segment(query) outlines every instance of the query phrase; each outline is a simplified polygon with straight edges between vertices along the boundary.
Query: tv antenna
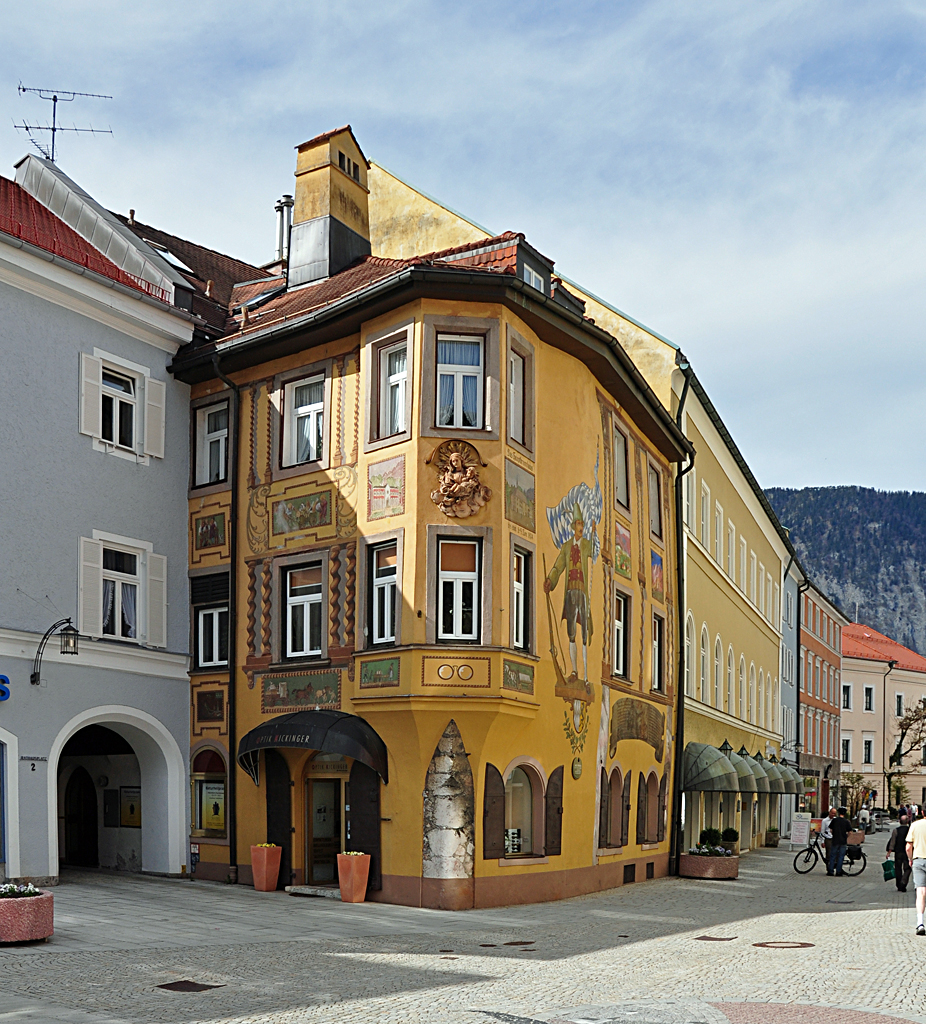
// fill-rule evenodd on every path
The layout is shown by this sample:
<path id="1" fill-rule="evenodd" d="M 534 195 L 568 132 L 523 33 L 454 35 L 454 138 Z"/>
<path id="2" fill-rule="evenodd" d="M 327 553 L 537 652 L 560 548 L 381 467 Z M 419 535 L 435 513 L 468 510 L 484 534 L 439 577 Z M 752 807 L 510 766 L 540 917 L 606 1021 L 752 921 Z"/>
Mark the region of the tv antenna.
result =
<path id="1" fill-rule="evenodd" d="M 56 134 L 60 131 L 69 131 L 91 133 L 105 133 L 112 134 L 112 129 L 98 129 L 91 127 L 67 127 L 59 125 L 57 121 L 57 106 L 59 102 L 72 102 L 78 97 L 90 98 L 113 99 L 109 95 L 85 93 L 73 91 L 26 87 L 20 82 L 16 90 L 21 94 L 32 93 L 52 103 L 52 119 L 50 125 L 34 125 L 25 123 L 13 125 L 16 129 L 25 130 L 31 142 L 42 155 L 51 162 L 55 161 Z M 31 133 L 40 131 L 51 133 L 50 147 L 39 142 Z"/>

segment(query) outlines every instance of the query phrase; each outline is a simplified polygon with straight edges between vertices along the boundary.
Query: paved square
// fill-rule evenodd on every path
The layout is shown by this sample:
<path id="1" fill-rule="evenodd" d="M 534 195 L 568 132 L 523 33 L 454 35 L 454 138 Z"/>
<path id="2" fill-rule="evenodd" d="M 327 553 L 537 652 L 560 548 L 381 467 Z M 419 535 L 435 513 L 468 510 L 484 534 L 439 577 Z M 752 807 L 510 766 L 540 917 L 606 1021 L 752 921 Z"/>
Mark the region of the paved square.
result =
<path id="1" fill-rule="evenodd" d="M 641 883 L 571 900 L 531 906 L 455 913 L 260 893 L 248 888 L 90 873 L 69 875 L 55 891 L 57 932 L 50 943 L 0 948 L 0 1022 L 79 1022 L 83 1024 L 299 1024 L 303 1022 L 487 1024 L 494 1021 L 587 1024 L 824 1024 L 889 1024 L 890 1017 L 926 1023 L 926 1007 L 915 995 L 926 947 L 914 934 L 913 893 L 899 894 L 878 872 L 881 835 L 869 839 L 870 867 L 857 878 L 826 878 L 821 868 L 804 877 L 794 873 L 787 849 L 757 851 L 742 860 L 739 880 L 718 882 L 672 879 Z M 217 987 L 198 992 L 170 991 L 158 986 L 185 980 Z"/>

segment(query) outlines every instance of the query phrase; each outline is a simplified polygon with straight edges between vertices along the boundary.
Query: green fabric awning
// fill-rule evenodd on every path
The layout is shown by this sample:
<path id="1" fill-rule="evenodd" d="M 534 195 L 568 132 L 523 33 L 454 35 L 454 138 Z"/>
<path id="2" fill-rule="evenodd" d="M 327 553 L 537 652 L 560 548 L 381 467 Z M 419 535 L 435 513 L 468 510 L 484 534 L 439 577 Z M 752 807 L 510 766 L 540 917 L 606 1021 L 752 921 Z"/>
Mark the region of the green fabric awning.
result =
<path id="1" fill-rule="evenodd" d="M 764 759 L 761 763 L 763 768 L 766 772 L 769 782 L 769 791 L 772 793 L 786 793 L 785 781 L 779 766 Z"/>
<path id="2" fill-rule="evenodd" d="M 683 788 L 686 791 L 739 792 L 739 781 L 737 771 L 719 749 L 708 744 L 689 742 L 685 749 Z"/>
<path id="3" fill-rule="evenodd" d="M 746 760 L 735 753 L 731 752 L 727 757 L 736 770 L 739 780 L 739 791 L 742 793 L 753 793 L 757 792 L 756 778 Z"/>
<path id="4" fill-rule="evenodd" d="M 750 768 L 756 780 L 756 792 L 761 793 L 766 793 L 770 792 L 770 788 L 768 776 L 763 765 L 754 758 L 748 755 L 741 755 Z"/>
<path id="5" fill-rule="evenodd" d="M 799 795 L 803 795 L 804 791 L 804 782 L 802 777 L 793 766 L 787 765 L 789 766 L 784 766 L 795 784 L 794 792 Z"/>

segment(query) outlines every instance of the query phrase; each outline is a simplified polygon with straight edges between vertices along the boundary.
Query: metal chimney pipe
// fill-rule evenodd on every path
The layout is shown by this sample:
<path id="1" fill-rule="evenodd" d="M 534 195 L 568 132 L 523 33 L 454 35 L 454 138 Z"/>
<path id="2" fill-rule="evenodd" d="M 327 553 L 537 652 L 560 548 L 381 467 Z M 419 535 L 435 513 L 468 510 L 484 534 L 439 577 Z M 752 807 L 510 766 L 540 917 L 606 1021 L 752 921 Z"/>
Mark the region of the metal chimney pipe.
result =
<path id="1" fill-rule="evenodd" d="M 281 200 L 284 211 L 285 220 L 282 249 L 282 258 L 288 260 L 289 256 L 290 238 L 294 204 L 294 197 L 290 194 L 284 194 Z"/>
<path id="2" fill-rule="evenodd" d="M 275 209 L 277 216 L 277 240 L 275 260 L 280 261 L 283 257 L 284 221 L 283 204 L 282 200 L 278 200 L 275 204 Z"/>

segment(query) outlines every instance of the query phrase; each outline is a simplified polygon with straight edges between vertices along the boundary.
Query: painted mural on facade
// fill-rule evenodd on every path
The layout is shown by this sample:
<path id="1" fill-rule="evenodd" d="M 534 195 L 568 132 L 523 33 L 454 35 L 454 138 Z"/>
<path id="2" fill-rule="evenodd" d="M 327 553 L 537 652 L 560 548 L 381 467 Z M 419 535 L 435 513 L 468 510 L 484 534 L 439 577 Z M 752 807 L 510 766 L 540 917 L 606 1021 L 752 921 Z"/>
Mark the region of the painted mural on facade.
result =
<path id="1" fill-rule="evenodd" d="M 402 514 L 405 510 L 405 456 L 401 455 L 396 457 L 372 464 L 368 467 L 368 496 L 367 519 L 374 520 Z"/>
<path id="2" fill-rule="evenodd" d="M 506 458 L 505 463 L 505 512 L 506 518 L 532 532 L 535 530 L 535 482 L 534 475 Z"/>
<path id="3" fill-rule="evenodd" d="M 665 599 L 664 564 L 662 556 L 655 551 L 651 551 L 651 587 L 653 599 L 658 602 L 662 603 Z"/>
<path id="4" fill-rule="evenodd" d="M 617 574 L 627 579 L 632 579 L 631 533 L 628 529 L 618 522 L 615 526 L 615 558 L 614 569 Z"/>

